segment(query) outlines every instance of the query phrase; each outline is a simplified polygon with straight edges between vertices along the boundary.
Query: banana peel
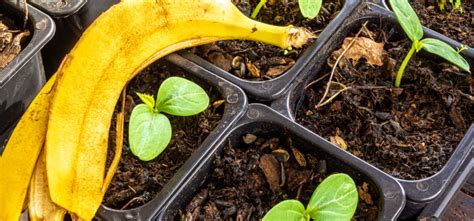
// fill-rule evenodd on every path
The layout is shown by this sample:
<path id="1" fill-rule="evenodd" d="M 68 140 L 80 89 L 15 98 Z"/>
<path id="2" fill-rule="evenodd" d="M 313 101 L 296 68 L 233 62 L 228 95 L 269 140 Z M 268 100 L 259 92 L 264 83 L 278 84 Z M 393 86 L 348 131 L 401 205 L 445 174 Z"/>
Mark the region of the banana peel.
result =
<path id="1" fill-rule="evenodd" d="M 147 66 L 165 55 L 181 49 L 220 40 L 239 39 L 260 41 L 285 48 L 291 47 L 300 47 L 313 35 L 305 30 L 290 26 L 280 27 L 264 24 L 247 18 L 228 0 L 124 0 L 101 15 L 86 31 L 70 53 L 57 73 L 58 81 L 51 80 L 30 107 L 14 132 L 0 161 L 1 178 L 0 183 L 0 214 L 8 211 L 6 216 L 0 215 L 0 220 L 14 220 L 19 216 L 28 184 L 37 158 L 44 143 L 47 178 L 51 200 L 55 204 L 82 219 L 91 220 L 100 205 L 111 175 L 104 176 L 108 144 L 108 135 L 113 111 L 121 91 L 129 80 Z M 10 170 L 21 163 L 26 162 L 15 174 L 11 174 Z M 54 84 L 54 95 L 46 93 Z M 15 193 L 11 194 L 6 188 L 13 188 Z M 28 119 L 35 115 L 37 120 Z"/>
<path id="2" fill-rule="evenodd" d="M 23 208 L 23 203 L 26 196 L 31 177 L 33 172 L 39 155 L 43 147 L 46 135 L 50 101 L 51 96 L 56 77 L 54 75 L 43 88 L 32 102 L 15 129 L 0 159 L 0 220 L 5 221 L 17 221 Z"/>
<path id="3" fill-rule="evenodd" d="M 47 182 L 45 161 L 44 150 L 39 158 L 37 163 L 35 169 L 33 176 L 32 176 L 28 193 L 28 207 L 29 217 L 31 221 L 55 220 L 62 221 L 67 211 L 57 206 L 57 205 L 53 203 L 49 195 L 49 190 Z"/>

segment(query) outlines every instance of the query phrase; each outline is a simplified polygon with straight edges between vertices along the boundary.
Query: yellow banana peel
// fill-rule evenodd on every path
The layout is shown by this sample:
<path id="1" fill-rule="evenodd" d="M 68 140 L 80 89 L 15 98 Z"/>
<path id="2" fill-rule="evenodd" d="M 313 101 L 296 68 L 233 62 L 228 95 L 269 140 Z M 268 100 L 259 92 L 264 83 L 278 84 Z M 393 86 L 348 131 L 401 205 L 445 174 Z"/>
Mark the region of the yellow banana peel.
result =
<path id="1" fill-rule="evenodd" d="M 36 165 L 34 173 L 31 179 L 30 185 L 28 193 L 28 207 L 29 217 L 31 221 L 56 220 L 63 220 L 65 215 L 66 211 L 53 203 L 49 195 L 49 190 L 47 182 L 46 173 L 45 159 L 44 152 L 40 155 Z"/>
<path id="2" fill-rule="evenodd" d="M 300 47 L 313 35 L 303 29 L 268 25 L 247 18 L 228 0 L 123 0 L 98 18 L 86 31 L 58 71 L 58 78 L 55 84 L 50 81 L 30 107 L 16 129 L 0 161 L 0 171 L 11 175 L 1 175 L 0 188 L 0 214 L 7 210 L 9 214 L 5 216 L 0 215 L 0 220 L 13 220 L 18 216 L 35 163 L 44 141 L 47 177 L 51 199 L 55 204 L 82 219 L 88 220 L 92 219 L 102 200 L 104 192 L 111 179 L 111 175 L 104 176 L 108 142 L 108 134 L 114 109 L 121 91 L 129 80 L 151 63 L 168 54 L 178 50 L 219 40 L 236 39 L 257 40 L 284 48 L 293 47 Z M 13 166 L 27 162 L 14 174 L 9 174 Z M 49 90 L 55 85 L 54 94 L 50 100 Z M 10 194 L 5 188 L 15 188 L 15 194 Z M 31 116 L 35 116 L 38 121 L 30 120 Z M 44 111 L 49 109 L 49 114 Z"/>
<path id="3" fill-rule="evenodd" d="M 23 203 L 26 196 L 31 177 L 33 172 L 39 155 L 43 147 L 47 129 L 48 114 L 50 102 L 50 98 L 56 78 L 52 77 L 49 81 L 43 88 L 31 104 L 16 127 L 0 159 L 0 220 L 5 221 L 17 221 L 23 208 Z"/>

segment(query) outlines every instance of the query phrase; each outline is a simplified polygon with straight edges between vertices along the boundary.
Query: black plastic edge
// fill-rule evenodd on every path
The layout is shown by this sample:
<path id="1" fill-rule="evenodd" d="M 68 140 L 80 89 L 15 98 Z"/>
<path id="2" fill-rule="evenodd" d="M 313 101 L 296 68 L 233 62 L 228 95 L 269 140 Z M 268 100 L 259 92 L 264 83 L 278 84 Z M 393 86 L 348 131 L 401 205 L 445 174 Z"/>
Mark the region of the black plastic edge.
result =
<path id="1" fill-rule="evenodd" d="M 335 32 L 335 31 L 361 2 L 360 0 L 346 0 L 343 7 L 340 12 L 327 26 L 319 36 L 319 37 L 303 54 L 296 62 L 296 63 L 292 68 L 282 75 L 274 79 L 263 81 L 253 81 L 242 79 L 230 73 L 225 71 L 197 55 L 191 54 L 185 51 L 181 51 L 179 54 L 184 57 L 220 76 L 226 79 L 244 89 L 250 97 L 262 101 L 271 101 L 283 95 L 287 90 L 290 84 L 299 74 L 304 67 L 308 65 L 312 57 L 319 52 L 327 40 L 331 38 Z"/>
<path id="2" fill-rule="evenodd" d="M 140 207 L 128 210 L 117 210 L 106 207 L 102 205 L 96 215 L 97 220 L 149 220 L 158 213 L 167 199 L 172 197 L 178 186 L 188 178 L 188 172 L 194 169 L 196 162 L 201 161 L 203 157 L 207 156 L 221 138 L 244 114 L 248 105 L 247 98 L 242 90 L 226 80 L 219 77 L 183 58 L 175 54 L 171 54 L 164 58 L 167 61 L 186 71 L 188 75 L 196 77 L 201 80 L 218 89 L 222 96 L 226 101 L 224 114 L 219 124 L 203 142 L 200 146 L 191 156 L 155 197 L 155 198 L 146 204 Z"/>
<path id="3" fill-rule="evenodd" d="M 418 218 L 420 220 L 437 220 L 441 219 L 444 214 L 449 208 L 451 204 L 458 192 L 468 180 L 472 176 L 474 175 L 474 151 L 471 151 L 470 157 L 471 159 L 470 161 L 466 161 L 460 170 L 456 175 L 451 183 L 448 185 L 447 190 L 434 201 L 423 210 L 421 214 Z"/>
<path id="4" fill-rule="evenodd" d="M 28 2 L 44 12 L 53 17 L 56 19 L 61 18 L 67 17 L 74 14 L 80 10 L 87 2 L 89 0 L 67 0 L 65 5 L 61 6 L 63 7 L 54 8 L 49 5 L 45 2 L 41 0 L 28 0 Z M 95 1 L 99 1 L 101 0 L 97 0 Z"/>
<path id="5" fill-rule="evenodd" d="M 0 73 L 0 88 L 2 88 L 8 83 L 10 79 L 14 77 L 22 67 L 26 65 L 32 58 L 34 56 L 40 53 L 40 51 L 53 36 L 55 32 L 55 25 L 52 19 L 48 16 L 42 12 L 31 6 L 28 6 L 30 25 L 33 30 L 32 36 L 27 46 L 21 51 L 19 55 L 6 66 Z M 4 7 L 10 8 L 19 11 L 23 12 L 24 4 L 17 4 L 10 1 L 5 1 L 0 4 L 5 5 Z"/>
<path id="6" fill-rule="evenodd" d="M 161 214 L 154 220 L 170 220 L 169 216 L 172 216 L 178 207 L 182 208 L 185 201 L 191 197 L 199 190 L 200 186 L 204 183 L 214 155 L 219 154 L 221 149 L 225 146 L 233 134 L 242 132 L 242 127 L 255 124 L 257 128 L 259 123 L 265 123 L 270 124 L 298 137 L 306 143 L 308 143 L 318 151 L 322 151 L 332 158 L 342 162 L 347 166 L 355 170 L 356 173 L 362 174 L 374 182 L 380 194 L 379 215 L 378 220 L 396 220 L 404 207 L 405 203 L 405 194 L 401 185 L 394 179 L 385 173 L 374 167 L 358 159 L 353 157 L 348 153 L 338 148 L 333 148 L 329 142 L 295 123 L 268 107 L 262 104 L 251 104 L 247 110 L 245 117 L 240 120 L 233 130 L 228 132 L 211 151 L 198 162 L 194 170 L 189 172 L 189 179 L 177 187 L 177 190 L 171 199 L 166 204 Z"/>

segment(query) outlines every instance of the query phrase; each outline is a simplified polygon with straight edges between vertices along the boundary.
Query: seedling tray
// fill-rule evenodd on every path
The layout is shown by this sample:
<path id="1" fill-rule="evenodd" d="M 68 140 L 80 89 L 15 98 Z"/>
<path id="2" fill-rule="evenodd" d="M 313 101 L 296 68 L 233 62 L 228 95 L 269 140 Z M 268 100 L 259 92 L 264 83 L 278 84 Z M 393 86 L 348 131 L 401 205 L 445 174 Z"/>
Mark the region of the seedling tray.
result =
<path id="1" fill-rule="evenodd" d="M 379 209 L 378 220 L 395 220 L 401 212 L 405 202 L 404 192 L 400 185 L 397 181 L 386 174 L 364 162 L 339 149 L 331 147 L 332 145 L 320 137 L 312 133 L 264 105 L 258 104 L 252 104 L 247 111 L 245 116 L 231 132 L 226 134 L 211 150 L 198 161 L 194 161 L 194 170 L 190 170 L 186 175 L 186 178 L 173 189 L 173 195 L 167 203 L 162 212 L 156 219 L 159 220 L 173 220 L 179 210 L 183 210 L 205 181 L 210 173 L 213 173 L 211 166 L 215 155 L 221 154 L 225 145 L 237 146 L 242 143 L 242 137 L 249 133 L 259 136 L 263 134 L 274 135 L 278 137 L 289 136 L 297 147 L 304 153 L 311 152 L 322 159 L 326 159 L 328 171 L 333 172 L 343 172 L 349 174 L 357 182 L 362 180 L 367 181 L 377 195 L 372 197 L 377 199 L 376 201 Z"/>
<path id="2" fill-rule="evenodd" d="M 369 3 L 361 7 L 358 13 L 358 17 L 354 15 L 346 26 L 341 26 L 340 28 L 330 41 L 327 41 L 323 51 L 313 57 L 313 66 L 305 69 L 298 79 L 294 81 L 288 93 L 272 103 L 272 107 L 294 121 L 295 111 L 301 104 L 299 100 L 307 83 L 300 82 L 311 82 L 315 78 L 329 56 L 329 54 L 340 46 L 344 37 L 356 28 L 360 27 L 366 21 L 380 21 L 397 26 L 397 22 L 393 14 L 385 9 L 373 4 Z M 420 212 L 423 207 L 430 203 L 444 191 L 446 190 L 448 184 L 459 169 L 468 156 L 474 145 L 474 124 L 473 124 L 457 147 L 444 167 L 433 176 L 419 180 L 407 180 L 395 178 L 401 183 L 406 193 L 407 201 L 407 205 L 400 218 L 407 218 L 412 217 Z M 425 36 L 442 40 L 447 38 L 424 27 Z M 447 42 L 453 46 L 461 45 L 451 40 Z M 474 58 L 465 54 L 471 64 L 472 65 Z M 334 145 L 333 148 L 340 148 Z"/>

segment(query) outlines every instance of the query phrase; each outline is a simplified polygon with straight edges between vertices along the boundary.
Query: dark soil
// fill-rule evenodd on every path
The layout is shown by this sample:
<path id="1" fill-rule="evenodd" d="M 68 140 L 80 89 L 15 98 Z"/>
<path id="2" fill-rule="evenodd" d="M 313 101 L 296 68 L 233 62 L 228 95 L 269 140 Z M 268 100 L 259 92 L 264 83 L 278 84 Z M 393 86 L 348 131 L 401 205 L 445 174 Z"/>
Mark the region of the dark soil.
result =
<path id="1" fill-rule="evenodd" d="M 241 78 L 253 80 L 266 80 L 274 78 L 281 75 L 294 65 L 295 62 L 304 51 L 307 46 L 301 49 L 293 49 L 285 56 L 283 50 L 277 47 L 258 42 L 250 41 L 233 40 L 231 41 L 221 41 L 214 43 L 191 49 L 191 52 L 196 54 L 213 63 L 217 66 Z M 319 34 L 339 12 L 345 2 L 338 0 L 328 0 L 324 2 L 318 17 L 312 20 L 306 19 L 301 15 L 297 1 L 275 1 L 274 5 L 271 5 L 270 0 L 260 11 L 256 19 L 262 22 L 277 25 L 293 25 L 297 27 L 304 27 L 316 34 Z M 245 14 L 250 17 L 253 10 L 261 0 L 233 0 L 234 4 Z"/>
<path id="2" fill-rule="evenodd" d="M 438 1 L 434 0 L 410 0 L 411 5 L 412 5 L 420 18 L 422 24 L 448 37 L 471 47 L 474 47 L 474 1 L 470 0 L 462 1 L 462 12 L 457 9 L 453 11 L 450 2 L 446 3 L 446 9 L 443 13 L 438 6 Z"/>
<path id="3" fill-rule="evenodd" d="M 201 83 L 191 78 L 186 78 L 194 81 L 202 86 L 207 92 L 210 98 L 211 104 L 209 108 L 202 113 L 198 115 L 190 117 L 178 117 L 167 115 L 170 119 L 173 129 L 173 136 L 171 141 L 166 150 L 154 160 L 147 162 L 143 162 L 133 155 L 129 149 L 128 144 L 128 120 L 134 105 L 142 103 L 136 95 L 136 92 L 152 94 L 156 97 L 158 89 L 162 81 L 171 76 L 180 76 L 184 77 L 184 71 L 164 62 L 159 62 L 146 69 L 129 83 L 127 91 L 127 99 L 125 119 L 124 147 L 120 163 L 114 178 L 105 196 L 103 203 L 107 206 L 116 209 L 128 209 L 140 206 L 151 200 L 164 186 L 217 125 L 222 117 L 224 107 L 224 103 L 218 107 L 211 105 L 215 102 L 221 100 L 219 92 L 214 88 Z M 109 143 L 108 164 L 109 166 L 114 155 L 115 141 L 115 118 L 109 136 Z M 116 109 L 119 110 L 121 101 L 119 101 Z"/>
<path id="4" fill-rule="evenodd" d="M 286 199 L 298 199 L 307 204 L 313 192 L 322 180 L 329 175 L 332 168 L 328 168 L 331 163 L 313 153 L 304 154 L 293 144 L 292 140 L 284 135 L 279 137 L 267 136 L 258 138 L 251 134 L 247 134 L 243 138 L 245 142 L 240 146 L 236 147 L 229 145 L 224 147 L 223 154 L 214 158 L 210 175 L 199 191 L 187 206 L 185 211 L 178 211 L 175 220 L 245 220 L 249 221 L 261 219 L 273 206 Z M 360 200 L 354 220 L 376 220 L 378 214 L 377 197 L 367 183 L 358 183 Z"/>
<path id="5" fill-rule="evenodd" d="M 23 30 L 17 26 L 13 20 L 9 18 L 5 15 L 0 12 L 0 71 L 4 69 L 21 51 L 23 47 L 24 42 L 31 33 L 27 30 Z"/>
<path id="6" fill-rule="evenodd" d="M 457 68 L 443 60 L 436 59 L 423 53 L 419 53 L 412 58 L 406 70 L 399 89 L 393 87 L 396 72 L 412 43 L 391 26 L 377 23 L 369 23 L 368 28 L 371 32 L 363 31 L 361 37 L 373 37 L 376 42 L 385 42 L 384 67 L 370 66 L 364 61 L 343 61 L 336 70 L 333 80 L 353 88 L 344 92 L 327 105 L 316 109 L 315 107 L 319 102 L 326 87 L 328 78 L 306 89 L 296 113 L 297 122 L 329 140 L 339 136 L 347 146 L 347 150 L 395 177 L 412 180 L 428 177 L 439 171 L 446 163 L 472 123 L 474 118 L 474 79 Z M 318 76 L 329 74 L 332 68 L 328 64 L 334 64 L 335 58 L 331 57 Z M 330 95 L 334 94 L 339 88 L 330 89 Z"/>

